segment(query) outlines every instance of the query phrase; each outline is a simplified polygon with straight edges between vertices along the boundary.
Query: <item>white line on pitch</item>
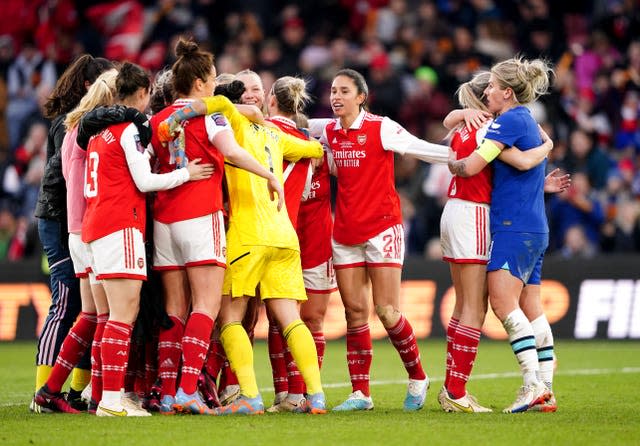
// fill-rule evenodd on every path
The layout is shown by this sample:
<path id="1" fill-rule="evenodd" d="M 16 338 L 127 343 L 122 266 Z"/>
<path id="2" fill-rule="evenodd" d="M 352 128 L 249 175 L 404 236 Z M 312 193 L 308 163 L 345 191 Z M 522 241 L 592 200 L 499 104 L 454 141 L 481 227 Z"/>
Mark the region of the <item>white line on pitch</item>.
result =
<path id="1" fill-rule="evenodd" d="M 635 374 L 640 373 L 640 367 L 624 367 L 619 369 L 613 368 L 580 369 L 560 370 L 553 375 L 558 376 L 602 375 L 611 374 Z M 495 379 L 514 378 L 522 376 L 519 372 L 505 372 L 499 373 L 478 374 L 472 375 L 472 380 L 484 380 Z M 406 384 L 407 380 L 392 379 L 394 380 L 374 380 L 370 381 L 370 385 L 374 386 L 387 385 L 399 385 Z M 328 388 L 341 388 L 350 387 L 352 383 L 346 382 L 341 382 L 337 383 L 323 383 L 323 387 Z M 28 401 L 21 402 L 1 403 L 0 407 L 8 407 L 19 406 L 28 404 Z M 443 377 L 430 377 L 431 382 L 443 381 Z M 274 391 L 273 387 L 264 387 L 259 390 L 265 392 Z"/>

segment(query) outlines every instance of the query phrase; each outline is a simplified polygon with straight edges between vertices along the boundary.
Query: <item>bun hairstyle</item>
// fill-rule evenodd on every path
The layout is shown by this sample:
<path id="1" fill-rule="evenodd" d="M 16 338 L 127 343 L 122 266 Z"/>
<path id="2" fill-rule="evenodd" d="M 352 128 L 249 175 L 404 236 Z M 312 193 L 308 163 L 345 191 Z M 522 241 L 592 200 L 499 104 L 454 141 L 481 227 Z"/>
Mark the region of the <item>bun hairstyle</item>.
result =
<path id="1" fill-rule="evenodd" d="M 182 38 L 178 42 L 175 49 L 177 59 L 170 70 L 173 72 L 173 86 L 176 94 L 185 96 L 190 93 L 196 79 L 206 80 L 211 73 L 214 61 L 213 55 L 208 52 L 200 50 L 198 44 L 192 40 L 186 40 Z"/>
<path id="2" fill-rule="evenodd" d="M 137 65 L 129 62 L 126 62 L 121 65 L 116 81 L 116 88 L 119 100 L 122 100 L 134 94 L 138 89 L 143 88 L 149 91 L 150 85 L 150 79 L 148 74 L 144 69 Z"/>
<path id="3" fill-rule="evenodd" d="M 491 72 L 496 78 L 499 84 L 502 88 L 511 88 L 518 103 L 523 104 L 527 104 L 534 101 L 543 94 L 546 94 L 550 84 L 550 78 L 553 73 L 551 66 L 546 61 L 539 59 L 528 61 L 519 56 L 514 58 L 498 63 L 492 67 Z"/>
<path id="4" fill-rule="evenodd" d="M 456 93 L 458 101 L 463 108 L 469 108 L 487 111 L 487 108 L 484 102 L 484 92 L 488 85 L 491 73 L 487 71 L 483 71 L 475 74 L 471 80 L 460 85 Z"/>
<path id="5" fill-rule="evenodd" d="M 222 95 L 228 98 L 232 103 L 236 104 L 240 103 L 240 99 L 246 89 L 244 83 L 239 80 L 234 80 L 229 83 L 217 85 L 214 91 L 214 95 Z"/>
<path id="6" fill-rule="evenodd" d="M 108 60 L 103 58 L 95 58 L 88 54 L 84 54 L 76 59 L 63 73 L 57 82 L 50 96 L 44 105 L 45 115 L 48 119 L 52 119 L 61 114 L 67 113 L 74 109 L 78 104 L 87 91 L 86 83 L 93 84 L 100 74 L 110 69 L 114 68 L 114 64 Z"/>
<path id="7" fill-rule="evenodd" d="M 305 122 L 307 122 L 307 117 L 303 114 L 304 109 L 311 99 L 306 90 L 306 83 L 304 79 L 289 76 L 285 76 L 276 80 L 273 85 L 271 90 L 276 100 L 278 110 L 294 120 L 298 126 L 302 126 L 306 127 Z"/>

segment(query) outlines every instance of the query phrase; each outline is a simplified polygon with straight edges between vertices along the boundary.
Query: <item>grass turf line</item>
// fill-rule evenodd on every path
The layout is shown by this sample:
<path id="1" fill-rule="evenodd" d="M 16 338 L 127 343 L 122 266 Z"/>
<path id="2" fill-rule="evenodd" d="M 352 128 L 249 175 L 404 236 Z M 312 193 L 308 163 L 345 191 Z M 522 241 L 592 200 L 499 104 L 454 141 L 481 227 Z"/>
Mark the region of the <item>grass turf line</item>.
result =
<path id="1" fill-rule="evenodd" d="M 388 342 L 374 342 L 374 358 L 371 376 L 373 383 L 372 394 L 376 408 L 371 412 L 313 416 L 282 414 L 253 417 L 155 417 L 140 419 L 106 419 L 83 415 L 32 415 L 26 407 L 33 389 L 35 344 L 31 342 L 0 343 L 0 445 L 136 445 L 145 446 L 223 444 L 243 445 L 326 444 L 445 445 L 457 444 L 492 445 L 548 445 L 637 444 L 640 440 L 640 391 L 637 385 L 640 373 L 640 342 L 590 342 L 558 341 L 555 348 L 560 362 L 554 386 L 561 407 L 556 414 L 530 413 L 509 416 L 498 412 L 511 402 L 520 383 L 517 371 L 517 364 L 506 342 L 482 341 L 469 389 L 484 404 L 492 407 L 499 413 L 471 415 L 442 413 L 436 400 L 444 369 L 444 341 L 420 341 L 421 352 L 428 374 L 434 378 L 424 410 L 408 415 L 401 410 L 405 390 L 405 374 L 396 352 Z M 339 404 L 349 393 L 344 341 L 328 343 L 322 374 L 330 407 Z M 263 389 L 272 387 L 266 344 L 258 342 L 255 357 L 259 385 Z M 263 390 L 263 396 L 266 406 L 272 402 L 273 392 Z"/>

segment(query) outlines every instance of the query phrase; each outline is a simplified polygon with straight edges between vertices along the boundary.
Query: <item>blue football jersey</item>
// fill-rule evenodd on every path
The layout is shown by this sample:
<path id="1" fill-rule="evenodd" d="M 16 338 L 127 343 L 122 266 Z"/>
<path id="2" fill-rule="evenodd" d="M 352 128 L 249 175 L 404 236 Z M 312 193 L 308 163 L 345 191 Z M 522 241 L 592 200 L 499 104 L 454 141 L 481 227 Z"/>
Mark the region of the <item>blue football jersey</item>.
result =
<path id="1" fill-rule="evenodd" d="M 521 171 L 497 159 L 494 163 L 494 172 L 491 205 L 491 232 L 508 231 L 518 232 L 547 233 L 548 227 L 544 204 L 544 184 L 546 160 L 528 171 Z M 508 147 L 514 146 L 523 151 L 534 148 L 542 144 L 540 133 L 536 122 L 527 108 L 522 106 L 517 106 L 497 117 L 489 127 L 485 138 L 499 142 Z"/>

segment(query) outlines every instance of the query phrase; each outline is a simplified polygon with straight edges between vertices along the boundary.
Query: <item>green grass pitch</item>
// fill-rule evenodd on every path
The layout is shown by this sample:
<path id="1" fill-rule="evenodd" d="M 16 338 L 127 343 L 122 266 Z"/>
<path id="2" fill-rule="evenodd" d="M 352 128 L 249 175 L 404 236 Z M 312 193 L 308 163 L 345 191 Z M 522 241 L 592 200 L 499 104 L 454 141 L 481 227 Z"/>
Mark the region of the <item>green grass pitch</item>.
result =
<path id="1" fill-rule="evenodd" d="M 388 342 L 375 342 L 371 380 L 375 410 L 365 413 L 329 414 L 325 416 L 274 414 L 251 417 L 208 417 L 186 416 L 116 419 L 97 418 L 89 415 L 35 415 L 28 412 L 28 403 L 33 389 L 35 344 L 31 342 L 0 343 L 0 445 L 120 446 L 219 445 L 373 445 L 599 445 L 640 445 L 640 342 L 592 342 L 558 341 L 555 347 L 559 362 L 554 386 L 560 408 L 556 414 L 530 413 L 507 415 L 499 411 L 512 402 L 520 382 L 517 364 L 506 342 L 482 341 L 469 389 L 484 404 L 494 408 L 494 414 L 445 414 L 435 400 L 442 383 L 444 367 L 444 342 L 440 340 L 420 341 L 422 356 L 432 381 L 425 408 L 417 413 L 404 413 L 401 408 L 406 388 L 406 376 L 395 351 Z M 329 406 L 337 405 L 349 394 L 344 341 L 328 343 L 322 375 Z M 266 406 L 272 402 L 271 377 L 265 343 L 257 342 L 255 352 L 256 369 Z"/>

